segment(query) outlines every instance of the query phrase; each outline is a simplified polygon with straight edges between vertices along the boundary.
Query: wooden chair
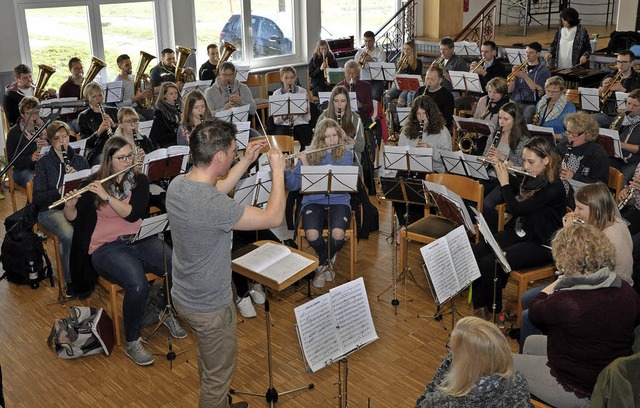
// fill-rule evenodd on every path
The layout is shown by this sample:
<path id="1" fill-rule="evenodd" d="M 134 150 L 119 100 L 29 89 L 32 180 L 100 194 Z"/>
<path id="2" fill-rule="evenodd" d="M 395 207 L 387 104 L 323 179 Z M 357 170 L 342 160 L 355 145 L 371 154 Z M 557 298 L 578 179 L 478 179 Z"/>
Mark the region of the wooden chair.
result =
<path id="1" fill-rule="evenodd" d="M 407 239 L 424 244 L 428 244 L 445 235 L 458 226 L 450 220 L 427 212 L 426 216 L 410 225 L 406 229 L 401 229 L 399 233 L 399 271 L 404 271 L 408 248 L 406 244 Z M 426 180 L 432 182 L 443 185 L 464 199 L 475 203 L 478 211 L 482 213 L 483 207 L 484 187 L 480 182 L 464 176 L 448 174 L 439 174 L 431 173 L 426 176 Z M 479 241 L 478 227 L 476 225 L 476 242 Z"/>
<path id="2" fill-rule="evenodd" d="M 34 227 L 34 233 L 37 229 L 46 236 L 53 243 L 58 284 L 58 301 L 62 302 L 66 300 L 65 291 L 64 287 L 66 283 L 63 274 L 63 269 L 58 236 L 46 229 L 40 224 L 36 223 Z M 33 201 L 33 181 L 29 181 L 26 186 L 27 202 L 32 203 Z"/>
<path id="3" fill-rule="evenodd" d="M 357 261 L 357 236 L 355 219 L 355 215 L 354 211 L 351 211 L 350 223 L 349 227 L 345 232 L 345 239 L 349 237 L 350 263 L 349 280 L 353 280 L 355 273 L 355 264 Z M 301 216 L 297 232 L 297 242 L 298 248 L 302 249 L 302 238 L 305 237 L 305 231 L 302 224 L 302 218 Z M 324 228 L 321 235 L 328 240 L 329 238 L 329 234 L 328 229 Z"/>
<path id="4" fill-rule="evenodd" d="M 624 177 L 623 173 L 615 168 L 610 166 L 609 169 L 609 175 L 608 186 L 610 190 L 614 191 L 614 198 L 617 202 L 619 200 L 619 196 L 622 189 L 623 189 Z"/>
<path id="5" fill-rule="evenodd" d="M 263 76 L 258 74 L 249 74 L 245 83 L 250 89 L 258 87 L 258 97 L 254 99 L 256 106 L 256 115 L 259 114 L 264 126 L 266 117 L 265 112 L 267 112 L 269 107 L 268 98 L 265 94 Z M 253 127 L 256 128 L 254 121 Z"/>
<path id="6" fill-rule="evenodd" d="M 272 83 L 273 84 L 277 84 L 279 88 L 282 84 L 280 80 L 280 75 L 279 71 L 272 71 L 265 74 L 265 98 L 268 98 Z"/>
<path id="7" fill-rule="evenodd" d="M 580 105 L 580 95 L 578 90 L 576 89 L 566 89 L 565 91 L 565 95 L 567 100 L 572 103 L 578 108 Z"/>
<path id="8" fill-rule="evenodd" d="M 285 154 L 293 154 L 295 151 L 295 144 L 294 140 L 292 136 L 284 135 L 271 135 L 267 136 L 270 146 L 278 149 Z M 267 153 L 270 149 L 269 144 L 268 146 L 263 147 L 260 153 Z M 294 161 L 290 160 L 292 169 Z"/>
<path id="9" fill-rule="evenodd" d="M 545 403 L 535 400 L 531 399 L 530 401 L 534 408 L 553 408 L 550 406 L 545 404 Z"/>
<path id="10" fill-rule="evenodd" d="M 13 209 L 14 214 L 17 210 L 17 205 L 15 193 L 17 191 L 22 192 L 28 199 L 27 189 L 15 183 L 13 179 L 13 165 L 7 173 L 6 172 L 9 185 L 9 192 L 11 196 L 12 209 Z M 4 150 L 5 157 L 8 162 L 8 154 L 6 146 Z"/>
<path id="11" fill-rule="evenodd" d="M 119 347 L 121 344 L 121 337 L 119 313 L 119 309 L 117 301 L 117 292 L 123 289 L 118 285 L 109 281 L 102 277 L 98 277 L 98 283 L 109 292 L 110 300 L 108 305 L 110 316 L 112 317 L 113 327 L 115 335 L 116 343 Z M 164 281 L 164 278 L 151 273 L 147 273 L 146 276 L 147 281 L 155 283 Z"/>

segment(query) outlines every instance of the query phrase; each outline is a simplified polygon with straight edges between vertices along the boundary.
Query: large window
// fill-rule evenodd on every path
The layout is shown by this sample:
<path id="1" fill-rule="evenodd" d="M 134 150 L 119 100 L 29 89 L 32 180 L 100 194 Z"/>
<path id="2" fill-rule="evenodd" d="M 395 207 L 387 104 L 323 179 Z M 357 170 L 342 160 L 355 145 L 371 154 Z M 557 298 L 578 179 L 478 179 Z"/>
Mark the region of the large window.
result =
<path id="1" fill-rule="evenodd" d="M 353 0 L 349 1 L 341 0 L 321 0 L 321 32 L 320 34 L 322 39 L 334 39 L 343 37 L 354 36 L 354 45 L 356 48 L 362 45 L 362 34 L 366 31 L 373 31 L 374 33 L 395 14 L 398 6 L 398 2 L 393 0 Z"/>

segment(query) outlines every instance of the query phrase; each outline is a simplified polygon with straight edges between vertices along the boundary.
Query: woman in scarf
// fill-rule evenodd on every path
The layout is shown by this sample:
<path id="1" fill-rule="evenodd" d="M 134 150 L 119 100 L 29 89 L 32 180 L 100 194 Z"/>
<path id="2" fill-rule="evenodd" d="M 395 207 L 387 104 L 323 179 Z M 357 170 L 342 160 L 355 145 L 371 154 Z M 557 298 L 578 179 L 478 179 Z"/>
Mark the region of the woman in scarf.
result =
<path id="1" fill-rule="evenodd" d="M 564 130 L 565 132 L 564 119 L 567 114 L 576 112 L 575 105 L 567 100 L 564 94 L 565 86 L 564 80 L 558 76 L 554 76 L 545 81 L 545 93 L 538 102 L 536 106 L 536 113 L 533 119 L 533 124 L 539 126 L 554 128 L 555 139 L 560 140 L 565 139 Z"/>
<path id="2" fill-rule="evenodd" d="M 157 148 L 165 148 L 177 144 L 177 131 L 180 124 L 181 114 L 181 99 L 177 85 L 172 82 L 164 82 L 161 86 L 156 102 L 156 107 L 153 124 L 149 136 L 151 140 Z"/>
<path id="3" fill-rule="evenodd" d="M 573 8 L 567 8 L 560 14 L 562 27 L 559 28 L 549 48 L 549 52 L 545 55 L 545 60 L 549 62 L 549 66 L 554 66 L 562 69 L 575 67 L 579 65 L 588 67 L 588 62 L 591 52 L 591 47 L 589 35 L 587 31 L 580 23 L 579 13 Z"/>

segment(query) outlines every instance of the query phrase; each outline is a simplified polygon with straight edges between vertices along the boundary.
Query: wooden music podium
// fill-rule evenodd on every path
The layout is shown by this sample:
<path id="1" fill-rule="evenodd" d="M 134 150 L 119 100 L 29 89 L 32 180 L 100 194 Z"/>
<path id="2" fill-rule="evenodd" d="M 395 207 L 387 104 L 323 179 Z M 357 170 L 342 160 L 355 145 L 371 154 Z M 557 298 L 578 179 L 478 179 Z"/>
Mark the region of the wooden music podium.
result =
<path id="1" fill-rule="evenodd" d="M 230 394 L 242 394 L 256 396 L 264 396 L 267 402 L 273 407 L 274 403 L 278 401 L 279 395 L 283 395 L 307 389 L 314 389 L 314 384 L 312 383 L 305 386 L 278 393 L 273 384 L 272 356 L 271 347 L 271 335 L 270 331 L 271 325 L 269 290 L 280 291 L 286 288 L 296 282 L 316 269 L 319 263 L 317 258 L 302 251 L 294 249 L 273 241 L 264 240 L 246 246 L 233 254 L 232 270 L 242 275 L 263 285 L 265 292 L 265 301 L 264 306 L 266 318 L 267 348 L 267 356 L 269 383 L 266 393 L 249 392 L 230 389 Z M 297 271 L 294 269 L 281 279 L 277 280 L 264 274 L 237 264 L 235 260 L 253 251 L 266 244 L 270 244 L 287 248 L 292 254 L 297 255 L 309 261 L 310 263 Z"/>

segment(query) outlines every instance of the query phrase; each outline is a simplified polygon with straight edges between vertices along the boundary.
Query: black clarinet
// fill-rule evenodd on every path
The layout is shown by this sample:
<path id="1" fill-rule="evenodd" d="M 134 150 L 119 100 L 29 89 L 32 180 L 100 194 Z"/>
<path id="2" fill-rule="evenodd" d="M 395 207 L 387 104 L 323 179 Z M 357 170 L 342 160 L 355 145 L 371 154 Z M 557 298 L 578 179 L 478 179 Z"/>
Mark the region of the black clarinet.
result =
<path id="1" fill-rule="evenodd" d="M 492 141 L 492 147 L 497 148 L 500 142 L 501 137 L 502 135 L 502 131 L 500 127 L 496 132 Z"/>
<path id="2" fill-rule="evenodd" d="M 65 166 L 65 170 L 67 174 L 68 173 L 70 172 L 72 168 L 68 155 L 66 146 L 62 145 L 61 147 L 61 151 L 63 162 Z"/>
<path id="3" fill-rule="evenodd" d="M 342 120 L 341 109 L 338 109 L 337 114 L 337 121 L 340 127 L 342 127 Z"/>
<path id="4" fill-rule="evenodd" d="M 355 83 L 353 78 L 351 78 L 349 84 L 350 93 L 351 92 L 355 92 Z"/>
<path id="5" fill-rule="evenodd" d="M 572 151 L 573 147 L 573 142 L 570 141 L 569 140 L 567 149 L 564 155 L 562 161 L 562 165 L 563 163 L 564 167 L 568 167 L 568 159 Z"/>

